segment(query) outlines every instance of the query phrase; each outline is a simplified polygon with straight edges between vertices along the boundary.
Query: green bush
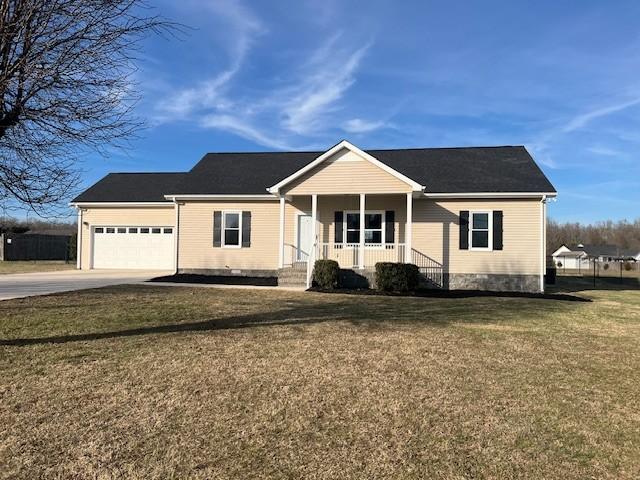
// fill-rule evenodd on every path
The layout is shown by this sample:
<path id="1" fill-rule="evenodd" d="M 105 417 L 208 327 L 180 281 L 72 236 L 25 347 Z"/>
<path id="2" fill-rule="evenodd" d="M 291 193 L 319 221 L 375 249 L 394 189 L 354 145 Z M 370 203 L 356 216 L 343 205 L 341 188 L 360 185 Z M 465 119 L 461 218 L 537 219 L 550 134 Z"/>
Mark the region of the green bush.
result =
<path id="1" fill-rule="evenodd" d="M 340 268 L 338 262 L 331 260 L 316 260 L 314 265 L 313 282 L 319 287 L 325 289 L 330 289 L 338 287 L 339 274 Z"/>
<path id="2" fill-rule="evenodd" d="M 375 274 L 377 289 L 384 291 L 404 292 L 416 290 L 419 282 L 419 271 L 417 266 L 412 264 L 384 262 L 380 262 L 375 264 Z"/>
<path id="3" fill-rule="evenodd" d="M 624 268 L 626 271 L 630 271 L 632 270 L 632 266 L 631 262 L 625 262 L 624 264 Z"/>
<path id="4" fill-rule="evenodd" d="M 606 270 L 610 269 L 609 268 L 609 264 L 607 263 L 606 263 L 603 265 L 603 269 Z"/>

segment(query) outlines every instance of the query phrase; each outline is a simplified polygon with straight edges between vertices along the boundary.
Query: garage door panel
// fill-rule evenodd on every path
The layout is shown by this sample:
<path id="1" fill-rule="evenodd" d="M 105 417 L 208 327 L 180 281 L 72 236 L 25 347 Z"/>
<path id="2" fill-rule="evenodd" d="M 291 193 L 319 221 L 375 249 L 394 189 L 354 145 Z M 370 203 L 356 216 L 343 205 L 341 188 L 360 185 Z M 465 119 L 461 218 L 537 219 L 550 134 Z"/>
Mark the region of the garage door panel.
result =
<path id="1" fill-rule="evenodd" d="M 174 236 L 173 228 L 165 226 L 133 226 L 125 228 L 126 233 L 117 233 L 122 227 L 106 227 L 94 227 L 92 234 L 93 238 L 92 268 L 99 269 L 103 268 L 134 269 L 173 269 Z M 160 229 L 160 233 L 152 233 L 153 229 Z M 150 233 L 141 233 L 146 230 Z M 112 231 L 116 233 L 106 233 Z"/>

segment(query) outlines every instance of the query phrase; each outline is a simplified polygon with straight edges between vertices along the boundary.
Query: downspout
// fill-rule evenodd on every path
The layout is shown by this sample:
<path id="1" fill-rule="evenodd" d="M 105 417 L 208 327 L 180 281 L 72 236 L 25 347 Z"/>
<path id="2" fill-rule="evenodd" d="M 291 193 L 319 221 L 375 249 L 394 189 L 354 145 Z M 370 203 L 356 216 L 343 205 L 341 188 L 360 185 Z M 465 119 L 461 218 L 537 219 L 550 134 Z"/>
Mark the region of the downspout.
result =
<path id="1" fill-rule="evenodd" d="M 546 202 L 547 196 L 543 195 L 540 202 L 541 210 L 541 228 L 540 232 L 541 250 L 541 259 L 540 282 L 540 292 L 544 294 L 545 288 L 545 281 L 546 259 Z"/>
<path id="2" fill-rule="evenodd" d="M 82 267 L 82 261 L 81 263 L 82 255 L 82 207 L 76 207 L 77 211 L 77 229 L 78 227 L 77 236 L 76 246 L 77 264 L 76 266 L 79 271 Z"/>
<path id="3" fill-rule="evenodd" d="M 178 274 L 179 258 L 179 221 L 180 205 L 174 196 L 175 215 L 174 242 L 174 274 L 176 275 Z"/>

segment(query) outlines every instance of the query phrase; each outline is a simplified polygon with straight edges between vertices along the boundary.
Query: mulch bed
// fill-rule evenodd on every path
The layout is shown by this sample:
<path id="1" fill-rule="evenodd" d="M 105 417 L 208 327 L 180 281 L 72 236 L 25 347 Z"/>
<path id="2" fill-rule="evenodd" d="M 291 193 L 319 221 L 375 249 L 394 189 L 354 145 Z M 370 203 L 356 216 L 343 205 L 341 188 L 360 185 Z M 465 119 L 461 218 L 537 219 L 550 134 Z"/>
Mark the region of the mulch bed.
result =
<path id="1" fill-rule="evenodd" d="M 149 280 L 149 282 L 180 283 L 209 284 L 237 285 L 258 286 L 278 286 L 277 277 L 257 277 L 235 276 L 218 276 L 194 274 L 177 274 L 167 276 L 157 277 Z"/>

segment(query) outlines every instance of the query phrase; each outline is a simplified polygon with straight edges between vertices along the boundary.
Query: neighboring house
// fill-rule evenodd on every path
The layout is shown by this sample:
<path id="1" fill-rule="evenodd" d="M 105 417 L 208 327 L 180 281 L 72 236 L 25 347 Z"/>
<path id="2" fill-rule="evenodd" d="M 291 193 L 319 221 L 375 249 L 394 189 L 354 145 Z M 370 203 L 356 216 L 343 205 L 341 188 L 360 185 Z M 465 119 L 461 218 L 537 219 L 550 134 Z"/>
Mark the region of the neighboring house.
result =
<path id="1" fill-rule="evenodd" d="M 640 251 L 632 249 L 624 249 L 614 245 L 596 245 L 580 244 L 568 246 L 564 244 L 551 254 L 556 266 L 567 268 L 588 268 L 590 260 L 595 260 L 602 263 L 610 262 L 633 261 L 640 261 Z"/>
<path id="2" fill-rule="evenodd" d="M 581 250 L 572 251 L 570 248 L 563 244 L 555 251 L 552 254 L 554 265 L 559 268 L 570 269 L 575 269 L 588 268 L 589 264 L 589 257 L 587 253 Z"/>
<path id="3" fill-rule="evenodd" d="M 363 151 L 345 140 L 325 152 L 222 153 L 206 155 L 187 173 L 110 173 L 71 202 L 78 210 L 78 268 L 147 268 L 170 269 L 182 273 L 199 273 L 221 275 L 273 276 L 297 269 L 303 270 L 307 282 L 314 259 L 333 258 L 344 268 L 369 278 L 377 261 L 414 262 L 434 286 L 455 289 L 484 289 L 540 292 L 544 290 L 546 201 L 557 192 L 524 147 L 436 148 Z"/>

